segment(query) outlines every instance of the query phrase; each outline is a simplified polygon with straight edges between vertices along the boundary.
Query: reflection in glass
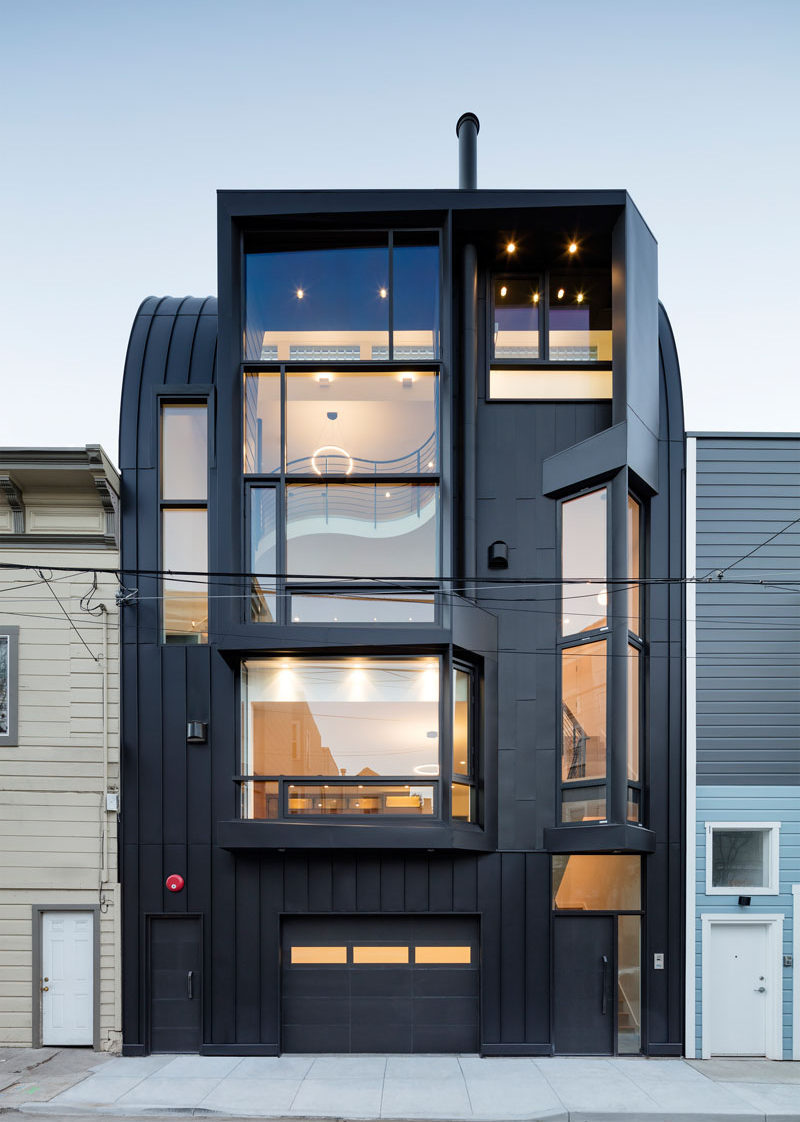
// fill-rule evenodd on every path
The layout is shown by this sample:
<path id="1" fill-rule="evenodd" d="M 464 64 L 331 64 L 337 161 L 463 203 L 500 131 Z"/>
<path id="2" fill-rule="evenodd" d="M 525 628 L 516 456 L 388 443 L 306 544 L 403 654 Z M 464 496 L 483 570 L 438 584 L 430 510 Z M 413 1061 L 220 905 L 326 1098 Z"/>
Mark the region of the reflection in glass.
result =
<path id="1" fill-rule="evenodd" d="M 377 815 L 432 816 L 434 812 L 434 788 L 429 785 L 402 785 L 386 786 L 369 784 L 344 786 L 339 784 L 322 785 L 290 784 L 288 791 L 288 812 L 290 816 L 332 816 L 337 815 L 358 816 Z"/>
<path id="2" fill-rule="evenodd" d="M 437 469 L 438 377 L 434 372 L 403 371 L 375 373 L 348 372 L 287 373 L 287 472 L 312 475 L 405 474 L 423 474 Z"/>
<path id="3" fill-rule="evenodd" d="M 163 577 L 163 642 L 185 644 L 206 643 L 208 638 L 208 585 L 199 577 Z M 205 508 L 186 508 L 175 507 L 162 509 L 162 569 L 179 573 L 205 572 L 207 568 L 208 545 L 207 540 L 207 516 Z"/>
<path id="4" fill-rule="evenodd" d="M 393 358 L 421 361 L 439 357 L 439 264 L 438 233 L 424 234 L 395 232 L 392 256 L 393 286 Z"/>
<path id="5" fill-rule="evenodd" d="M 251 619 L 256 622 L 275 622 L 277 617 L 276 610 L 277 536 L 277 493 L 274 487 L 253 487 L 250 494 L 250 573 L 264 573 L 251 579 Z"/>
<path id="6" fill-rule="evenodd" d="M 435 622 L 435 601 L 433 593 L 424 592 L 405 594 L 398 591 L 375 589 L 361 592 L 350 590 L 334 593 L 327 592 L 291 594 L 290 621 L 297 623 L 430 623 Z"/>
<path id="7" fill-rule="evenodd" d="M 637 647 L 629 643 L 628 648 L 627 671 L 627 779 L 634 781 L 639 781 L 640 737 L 640 653 Z"/>
<path id="8" fill-rule="evenodd" d="M 603 488 L 563 503 L 561 508 L 562 518 L 562 575 L 564 579 L 576 581 L 582 578 L 605 580 L 607 576 L 607 489 Z M 562 598 L 562 634 L 568 635 L 607 626 L 607 588 L 605 584 L 593 583 L 564 583 Z"/>
<path id="9" fill-rule="evenodd" d="M 611 274 L 599 275 L 569 271 L 562 274 L 551 275 L 549 283 L 549 359 L 555 361 L 612 361 Z"/>
<path id="10" fill-rule="evenodd" d="M 246 359 L 265 361 L 312 361 L 322 358 L 338 361 L 366 361 L 386 356 L 389 340 L 389 256 L 386 236 L 362 239 L 350 238 L 351 244 L 325 248 L 246 254 Z"/>
<path id="11" fill-rule="evenodd" d="M 562 754 L 561 777 L 563 781 L 604 778 L 606 774 L 606 640 L 562 650 Z"/>
<path id="12" fill-rule="evenodd" d="M 566 823 L 600 821 L 606 819 L 606 789 L 603 785 L 562 789 L 562 797 L 561 820 Z"/>
<path id="13" fill-rule="evenodd" d="M 287 489 L 287 571 L 290 579 L 302 577 L 403 578 L 436 578 L 438 570 L 438 489 L 435 485 L 344 483 L 331 485 L 291 484 Z"/>
<path id="14" fill-rule="evenodd" d="M 540 301 L 541 285 L 539 276 L 496 277 L 494 284 L 494 357 L 501 359 L 540 359 Z"/>
<path id="15" fill-rule="evenodd" d="M 434 777 L 439 773 L 439 660 L 434 657 L 399 660 L 362 658 L 309 660 L 287 658 L 251 660 L 244 664 L 242 676 L 244 727 L 242 774 L 269 776 L 398 776 L 415 774 Z"/>
<path id="16" fill-rule="evenodd" d="M 641 791 L 637 788 L 629 786 L 627 790 L 627 821 L 637 823 L 641 822 Z"/>
<path id="17" fill-rule="evenodd" d="M 451 784 L 451 816 L 454 821 L 473 822 L 475 817 L 473 805 L 474 797 L 474 788 L 465 784 Z"/>
<path id="18" fill-rule="evenodd" d="M 166 404 L 162 405 L 161 430 L 161 497 L 166 500 L 205 500 L 207 496 L 208 457 L 207 452 L 207 408 L 205 404 L 190 403 L 186 404 Z"/>
<path id="19" fill-rule="evenodd" d="M 638 582 L 640 575 L 640 504 L 629 494 L 627 503 L 628 517 L 628 575 L 632 581 Z M 640 588 L 638 583 L 632 583 L 629 590 L 629 629 L 637 635 L 641 636 L 640 597 Z"/>
<path id="20" fill-rule="evenodd" d="M 612 370 L 556 368 L 521 370 L 494 368 L 489 371 L 489 396 L 491 400 L 603 400 L 612 398 Z"/>
<path id="21" fill-rule="evenodd" d="M 241 816 L 250 819 L 261 819 L 274 820 L 280 818 L 279 799 L 279 786 L 277 782 L 255 781 L 241 782 Z"/>
<path id="22" fill-rule="evenodd" d="M 618 926 L 618 1006 L 617 1029 L 617 1051 L 621 1054 L 635 1054 L 641 1050 L 641 961 L 640 936 L 641 920 L 639 916 L 618 916 L 617 920 Z"/>
<path id="23" fill-rule="evenodd" d="M 276 371 L 256 374 L 245 374 L 244 383 L 245 410 L 244 417 L 244 470 L 246 474 L 279 474 L 281 461 L 280 436 L 281 425 L 280 374 Z"/>
<path id="24" fill-rule="evenodd" d="M 586 910 L 637 911 L 641 909 L 641 858 L 637 855 L 592 855 L 555 855 L 552 859 L 552 877 L 553 905 L 556 910 L 575 909 Z"/>
<path id="25" fill-rule="evenodd" d="M 712 887 L 737 889 L 745 887 L 752 888 L 767 888 L 770 882 L 769 861 L 769 831 L 761 829 L 727 829 L 716 827 L 711 831 L 712 841 Z"/>

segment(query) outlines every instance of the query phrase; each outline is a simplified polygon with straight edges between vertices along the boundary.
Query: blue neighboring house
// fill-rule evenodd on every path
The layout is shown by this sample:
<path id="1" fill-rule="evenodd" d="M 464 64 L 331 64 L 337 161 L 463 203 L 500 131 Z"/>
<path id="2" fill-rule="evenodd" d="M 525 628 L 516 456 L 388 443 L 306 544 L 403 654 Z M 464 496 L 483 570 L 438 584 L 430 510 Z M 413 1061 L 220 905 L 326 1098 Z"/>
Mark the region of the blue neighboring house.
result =
<path id="1" fill-rule="evenodd" d="M 687 596 L 687 898 L 686 1055 L 699 1057 L 759 1055 L 774 1059 L 800 1059 L 800 987 L 798 983 L 800 883 L 800 434 L 744 434 L 696 433 L 687 438 L 687 573 L 698 578 Z"/>

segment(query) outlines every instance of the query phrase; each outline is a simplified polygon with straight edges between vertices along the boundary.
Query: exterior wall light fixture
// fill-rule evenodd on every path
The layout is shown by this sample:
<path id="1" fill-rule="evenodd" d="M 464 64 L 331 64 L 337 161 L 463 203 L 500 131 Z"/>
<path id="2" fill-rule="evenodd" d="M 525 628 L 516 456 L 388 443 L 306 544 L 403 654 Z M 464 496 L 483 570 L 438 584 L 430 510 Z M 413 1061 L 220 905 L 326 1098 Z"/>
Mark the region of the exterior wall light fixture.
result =
<path id="1" fill-rule="evenodd" d="M 206 743 L 207 739 L 207 722 L 192 720 L 187 723 L 186 739 L 188 743 Z"/>
<path id="2" fill-rule="evenodd" d="M 503 569 L 508 568 L 508 546 L 506 542 L 497 540 L 488 547 L 488 567 L 494 569 Z"/>

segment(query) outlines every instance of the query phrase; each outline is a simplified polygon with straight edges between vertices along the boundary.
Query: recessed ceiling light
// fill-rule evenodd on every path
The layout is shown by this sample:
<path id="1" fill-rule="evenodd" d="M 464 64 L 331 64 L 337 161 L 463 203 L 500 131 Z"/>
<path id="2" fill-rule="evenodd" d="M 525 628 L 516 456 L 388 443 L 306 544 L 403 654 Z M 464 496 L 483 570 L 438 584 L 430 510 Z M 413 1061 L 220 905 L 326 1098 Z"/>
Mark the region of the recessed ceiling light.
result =
<path id="1" fill-rule="evenodd" d="M 500 296 L 504 298 L 507 294 L 507 287 L 505 286 L 501 286 L 500 291 Z"/>
<path id="2" fill-rule="evenodd" d="M 582 292 L 577 293 L 577 301 L 578 303 L 582 303 L 584 299 L 584 296 Z"/>
<path id="3" fill-rule="evenodd" d="M 296 291 L 296 297 L 301 300 L 303 299 L 305 294 L 303 289 L 299 287 Z"/>
<path id="4" fill-rule="evenodd" d="M 379 294 L 382 299 L 386 299 L 388 294 L 388 290 L 384 287 L 379 288 Z"/>
<path id="5" fill-rule="evenodd" d="M 540 293 L 536 292 L 533 295 L 533 301 L 536 305 L 539 301 L 539 294 Z"/>
<path id="6" fill-rule="evenodd" d="M 578 247 L 576 242 L 572 241 L 568 247 L 568 252 L 571 254 L 576 254 Z"/>
<path id="7" fill-rule="evenodd" d="M 559 300 L 563 299 L 563 298 L 565 294 L 565 290 L 562 288 L 560 288 L 557 293 L 557 297 Z"/>
<path id="8" fill-rule="evenodd" d="M 391 492 L 390 491 L 386 491 L 385 493 L 385 497 L 388 498 L 392 497 L 391 496 Z"/>
<path id="9" fill-rule="evenodd" d="M 513 241 L 509 241 L 506 246 L 506 253 L 512 254 L 516 252 L 516 245 Z"/>

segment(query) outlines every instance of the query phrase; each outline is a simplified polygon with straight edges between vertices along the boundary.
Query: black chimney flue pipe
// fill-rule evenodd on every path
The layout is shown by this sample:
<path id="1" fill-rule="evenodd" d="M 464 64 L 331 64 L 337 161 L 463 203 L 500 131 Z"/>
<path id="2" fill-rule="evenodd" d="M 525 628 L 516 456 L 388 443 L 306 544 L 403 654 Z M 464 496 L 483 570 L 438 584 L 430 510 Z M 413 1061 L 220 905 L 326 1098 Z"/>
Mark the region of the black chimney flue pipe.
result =
<path id="1" fill-rule="evenodd" d="M 460 117 L 456 125 L 456 132 L 459 142 L 459 190 L 473 190 L 477 188 L 477 137 L 480 126 L 478 117 L 474 113 L 466 112 Z"/>

